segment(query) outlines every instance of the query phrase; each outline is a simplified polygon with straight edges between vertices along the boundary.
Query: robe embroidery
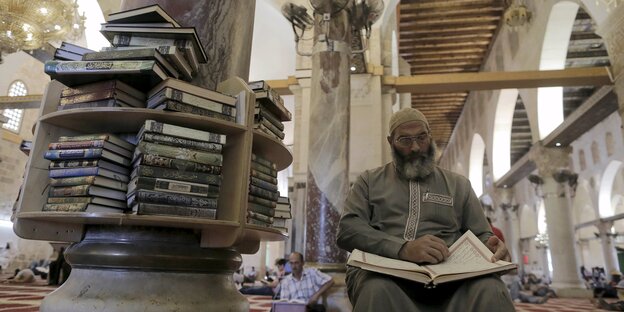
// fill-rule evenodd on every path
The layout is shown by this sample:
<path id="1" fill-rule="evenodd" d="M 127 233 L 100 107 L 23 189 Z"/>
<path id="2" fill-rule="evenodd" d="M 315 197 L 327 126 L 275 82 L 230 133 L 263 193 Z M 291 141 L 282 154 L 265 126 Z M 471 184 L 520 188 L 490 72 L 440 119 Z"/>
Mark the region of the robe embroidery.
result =
<path id="1" fill-rule="evenodd" d="M 410 191 L 409 196 L 409 213 L 404 234 L 404 239 L 408 241 L 414 240 L 418 229 L 418 225 L 420 217 L 420 187 L 419 183 L 409 180 L 409 187 Z"/>

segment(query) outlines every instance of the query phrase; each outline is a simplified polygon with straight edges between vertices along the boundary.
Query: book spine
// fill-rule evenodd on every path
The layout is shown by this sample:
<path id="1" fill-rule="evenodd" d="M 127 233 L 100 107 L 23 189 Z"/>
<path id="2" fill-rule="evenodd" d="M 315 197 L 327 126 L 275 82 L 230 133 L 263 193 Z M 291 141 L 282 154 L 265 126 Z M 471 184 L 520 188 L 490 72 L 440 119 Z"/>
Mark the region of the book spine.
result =
<path id="1" fill-rule="evenodd" d="M 51 211 L 72 212 L 78 212 L 85 211 L 87 207 L 88 203 L 66 203 L 62 204 L 45 204 L 43 210 L 44 211 Z"/>
<path id="2" fill-rule="evenodd" d="M 63 160 L 61 161 L 52 161 L 49 166 L 50 169 L 57 168 L 63 168 L 84 167 L 92 167 L 97 166 L 98 162 L 98 160 Z"/>
<path id="3" fill-rule="evenodd" d="M 185 181 L 203 184 L 209 184 L 219 186 L 221 183 L 221 176 L 217 175 L 207 174 L 190 171 L 180 171 L 173 169 L 164 168 L 140 165 L 134 169 L 136 171 L 132 173 L 138 176 L 157 178 L 163 178 L 167 179 Z"/>
<path id="4" fill-rule="evenodd" d="M 50 179 L 50 185 L 53 186 L 69 186 L 80 185 L 93 184 L 95 180 L 95 176 L 80 176 L 78 177 L 74 177 L 55 179 Z"/>
<path id="5" fill-rule="evenodd" d="M 60 187 L 54 187 L 50 188 L 49 195 L 51 197 L 56 197 L 77 196 L 85 196 L 89 195 L 88 191 L 89 187 L 89 185 L 78 185 L 80 186 Z"/>
<path id="6" fill-rule="evenodd" d="M 100 158 L 102 155 L 102 148 L 92 148 L 90 149 L 81 149 L 59 150 L 49 150 L 45 152 L 44 158 L 49 160 L 70 159 L 75 159 L 88 158 L 86 159 Z"/>
<path id="7" fill-rule="evenodd" d="M 112 89 L 116 88 L 116 80 L 109 80 L 104 82 L 98 83 L 89 84 L 75 87 L 68 87 L 63 89 L 61 93 L 61 97 L 68 97 L 88 93 L 95 92 L 99 90 L 105 90 Z"/>
<path id="8" fill-rule="evenodd" d="M 277 202 L 266 199 L 252 195 L 248 195 L 248 201 L 252 203 L 258 204 L 264 206 L 268 208 L 274 208 L 276 207 L 276 203 Z"/>
<path id="9" fill-rule="evenodd" d="M 165 135 L 152 133 L 145 133 L 143 136 L 143 140 L 153 143 L 158 143 L 170 146 L 181 147 L 200 150 L 215 153 L 222 153 L 222 146 L 221 144 L 206 142 L 192 140 Z"/>
<path id="10" fill-rule="evenodd" d="M 98 140 L 108 140 L 109 136 L 104 134 L 94 134 L 92 135 L 71 136 L 63 136 L 59 137 L 58 141 L 60 142 L 77 141 Z"/>
<path id="11" fill-rule="evenodd" d="M 219 188 L 215 186 L 204 185 L 188 182 L 179 181 L 157 178 L 139 177 L 131 182 L 131 186 L 129 186 L 129 191 L 131 194 L 133 190 L 142 190 L 140 189 L 148 190 L 186 194 L 207 197 L 216 197 L 219 193 Z"/>
<path id="12" fill-rule="evenodd" d="M 270 183 L 254 177 L 251 177 L 251 184 L 259 187 L 272 192 L 276 192 L 279 190 L 278 189 L 277 185 Z"/>
<path id="13" fill-rule="evenodd" d="M 180 148 L 164 145 L 146 142 L 140 142 L 137 146 L 137 151 L 147 154 L 151 154 L 171 158 L 187 160 L 208 165 L 221 166 L 222 164 L 223 158 L 221 154 L 197 151 L 184 148 Z"/>
<path id="14" fill-rule="evenodd" d="M 264 108 L 262 104 L 259 104 L 258 111 L 258 115 L 259 119 L 266 119 L 277 128 L 281 131 L 285 130 L 284 129 L 284 124 L 280 121 L 278 117 L 273 114 L 270 110 Z"/>
<path id="15" fill-rule="evenodd" d="M 251 169 L 251 176 L 254 177 L 258 178 L 265 181 L 273 184 L 277 184 L 278 183 L 276 178 L 262 172 L 258 171 L 254 169 Z"/>
<path id="16" fill-rule="evenodd" d="M 104 100 L 100 100 L 96 101 L 79 103 L 71 104 L 67 104 L 58 106 L 57 110 L 63 110 L 83 108 L 88 108 L 111 107 L 125 107 L 129 106 L 129 105 L 119 100 L 115 99 L 106 99 Z"/>
<path id="17" fill-rule="evenodd" d="M 277 170 L 267 167 L 255 161 L 252 161 L 251 164 L 251 168 L 258 171 L 268 175 L 274 178 L 278 177 L 277 176 Z"/>
<path id="18" fill-rule="evenodd" d="M 217 166 L 207 165 L 185 160 L 168 158 L 150 154 L 142 154 L 141 157 L 140 163 L 146 165 L 160 167 L 170 168 L 175 169 L 181 171 L 192 171 L 212 174 L 217 175 L 221 174 L 221 167 Z"/>
<path id="19" fill-rule="evenodd" d="M 281 140 L 283 140 L 285 136 L 285 134 L 274 126 L 273 124 L 266 119 L 261 119 L 260 121 L 260 125 L 266 127 L 267 131 L 268 130 L 275 135 Z"/>
<path id="20" fill-rule="evenodd" d="M 219 134 L 188 128 L 167 124 L 162 123 L 151 120 L 146 120 L 144 127 L 144 132 L 152 132 L 161 134 L 193 139 L 222 144 L 225 144 L 226 139 L 225 135 Z"/>
<path id="21" fill-rule="evenodd" d="M 273 222 L 273 218 L 262 214 L 247 210 L 247 216 L 254 219 L 266 222 L 267 223 L 272 224 Z"/>
<path id="22" fill-rule="evenodd" d="M 89 102 L 107 99 L 114 98 L 116 94 L 116 90 L 112 89 L 107 90 L 100 90 L 95 92 L 75 95 L 66 97 L 62 97 L 60 100 L 60 105 L 74 104 L 78 103 Z"/>
<path id="23" fill-rule="evenodd" d="M 105 51 L 89 53 L 84 54 L 82 60 L 85 61 L 115 60 L 134 59 L 142 59 L 153 58 L 156 50 L 153 48 L 141 48 L 143 49 L 125 50 L 117 50 Z"/>
<path id="24" fill-rule="evenodd" d="M 278 227 L 286 228 L 286 219 L 282 218 L 274 217 L 273 224 L 273 226 Z"/>
<path id="25" fill-rule="evenodd" d="M 50 150 L 73 149 L 99 148 L 103 148 L 105 141 L 101 140 L 95 140 L 91 141 L 84 141 L 66 142 L 62 142 L 50 143 L 48 147 Z"/>
<path id="26" fill-rule="evenodd" d="M 137 203 L 147 203 L 162 204 L 184 206 L 202 208 L 217 209 L 217 198 L 209 198 L 186 195 L 162 192 L 156 192 L 140 190 L 135 193 L 134 202 L 128 204 L 131 206 Z"/>
<path id="27" fill-rule="evenodd" d="M 174 89 L 168 88 L 164 96 L 172 100 L 196 106 L 219 113 L 220 113 L 234 117 L 236 116 L 236 108 L 231 106 L 216 102 L 215 101 L 197 96 Z"/>
<path id="28" fill-rule="evenodd" d="M 264 198 L 272 201 L 276 201 L 279 196 L 277 193 L 262 189 L 253 185 L 250 185 L 249 188 L 250 194 Z"/>
<path id="29" fill-rule="evenodd" d="M 112 45 L 117 47 L 130 46 L 155 46 L 176 45 L 177 41 L 178 40 L 166 38 L 158 38 L 148 37 L 134 36 L 130 34 L 116 34 L 113 38 Z M 187 41 L 183 40 L 185 42 Z"/>
<path id="30" fill-rule="evenodd" d="M 254 161 L 266 167 L 271 169 L 276 170 L 277 168 L 276 164 L 254 153 L 252 153 L 252 161 Z"/>
<path id="31" fill-rule="evenodd" d="M 215 118 L 231 122 L 235 122 L 235 117 L 233 117 L 195 106 L 171 100 L 166 100 L 151 108 L 168 110 L 193 114 Z"/>
<path id="32" fill-rule="evenodd" d="M 266 227 L 271 227 L 271 224 L 260 220 L 254 219 L 256 218 L 247 217 L 247 223 L 250 224 Z"/>
<path id="33" fill-rule="evenodd" d="M 50 74 L 73 73 L 71 74 L 80 73 L 121 73 L 140 73 L 152 71 L 156 61 L 46 61 L 44 69 L 45 73 Z"/>
<path id="34" fill-rule="evenodd" d="M 275 210 L 274 208 L 270 208 L 265 206 L 249 202 L 248 205 L 248 210 L 268 216 L 273 217 L 275 214 Z"/>
<path id="35" fill-rule="evenodd" d="M 211 219 L 216 219 L 217 209 L 200 208 L 181 206 L 164 205 L 156 204 L 142 203 L 138 203 L 134 209 L 138 215 L 170 215 L 186 217 L 193 217 Z"/>
<path id="36" fill-rule="evenodd" d="M 49 170 L 49 178 L 59 178 L 76 177 L 89 176 L 93 176 L 98 174 L 99 168 L 97 167 L 78 167 L 74 168 L 69 168 L 57 169 Z"/>
<path id="37" fill-rule="evenodd" d="M 48 197 L 47 202 L 49 204 L 64 204 L 77 203 L 81 203 L 86 204 L 91 203 L 92 199 L 92 197 Z"/>

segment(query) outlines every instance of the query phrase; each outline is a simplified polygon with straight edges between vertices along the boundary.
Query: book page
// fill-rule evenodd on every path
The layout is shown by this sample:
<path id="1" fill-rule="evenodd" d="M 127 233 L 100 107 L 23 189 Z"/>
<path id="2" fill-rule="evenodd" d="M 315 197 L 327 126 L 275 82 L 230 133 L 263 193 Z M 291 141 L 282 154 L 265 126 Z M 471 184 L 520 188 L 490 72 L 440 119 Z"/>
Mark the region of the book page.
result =
<path id="1" fill-rule="evenodd" d="M 449 248 L 450 254 L 446 261 L 435 265 L 429 265 L 423 266 L 436 275 L 453 274 L 482 271 L 502 266 L 510 263 L 503 261 L 499 261 L 492 263 L 490 259 L 494 254 L 470 231 L 468 231 Z"/>

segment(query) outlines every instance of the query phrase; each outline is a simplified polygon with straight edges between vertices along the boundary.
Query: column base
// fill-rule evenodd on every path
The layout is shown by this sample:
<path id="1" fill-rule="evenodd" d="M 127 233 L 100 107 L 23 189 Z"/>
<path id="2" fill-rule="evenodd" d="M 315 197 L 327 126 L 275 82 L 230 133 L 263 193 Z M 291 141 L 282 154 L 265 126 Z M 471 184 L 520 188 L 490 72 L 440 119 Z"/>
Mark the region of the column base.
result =
<path id="1" fill-rule="evenodd" d="M 593 298 L 593 294 L 592 290 L 588 289 L 583 285 L 580 285 L 576 283 L 552 283 L 550 286 L 556 293 L 557 296 L 563 298 Z"/>
<path id="2" fill-rule="evenodd" d="M 61 287 L 44 298 L 40 308 L 41 312 L 94 311 L 234 311 L 249 311 L 249 304 L 245 297 L 236 290 L 233 281 L 232 274 L 213 274 L 191 273 L 159 272 L 125 271 L 89 269 L 73 269 L 68 279 Z"/>

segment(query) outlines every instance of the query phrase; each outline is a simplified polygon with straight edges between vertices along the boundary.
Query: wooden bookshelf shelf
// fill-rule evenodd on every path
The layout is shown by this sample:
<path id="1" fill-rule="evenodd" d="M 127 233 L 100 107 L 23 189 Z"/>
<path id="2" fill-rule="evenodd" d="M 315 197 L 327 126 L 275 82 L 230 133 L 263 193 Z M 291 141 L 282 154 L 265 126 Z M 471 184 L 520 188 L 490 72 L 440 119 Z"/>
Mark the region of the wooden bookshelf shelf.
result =
<path id="1" fill-rule="evenodd" d="M 252 129 L 255 95 L 245 82 L 237 77 L 219 84 L 218 91 L 239 96 L 240 106 L 246 108 L 244 116 L 238 123 L 197 115 L 140 108 L 85 108 L 57 111 L 63 85 L 55 80 L 50 83 L 44 95 L 40 118 L 37 123 L 33 147 L 29 159 L 16 222 L 14 227 L 16 234 L 23 238 L 53 241 L 80 242 L 84 236 L 86 226 L 94 225 L 165 227 L 197 230 L 201 232 L 200 247 L 219 248 L 237 247 L 242 253 L 254 253 L 261 241 L 279 241 L 288 238 L 287 234 L 275 229 L 246 224 L 250 166 L 252 152 L 277 164 L 278 170 L 284 170 L 292 161 L 292 155 L 282 142 L 266 134 Z M 63 212 L 43 212 L 42 208 L 46 204 L 49 186 L 48 169 L 50 161 L 42 158 L 50 143 L 57 141 L 60 136 L 68 136 L 97 133 L 137 133 L 147 119 L 175 125 L 218 133 L 225 134 L 227 142 L 223 148 L 223 160 L 221 190 L 218 201 L 217 220 L 177 216 L 141 215 L 125 213 Z"/>

